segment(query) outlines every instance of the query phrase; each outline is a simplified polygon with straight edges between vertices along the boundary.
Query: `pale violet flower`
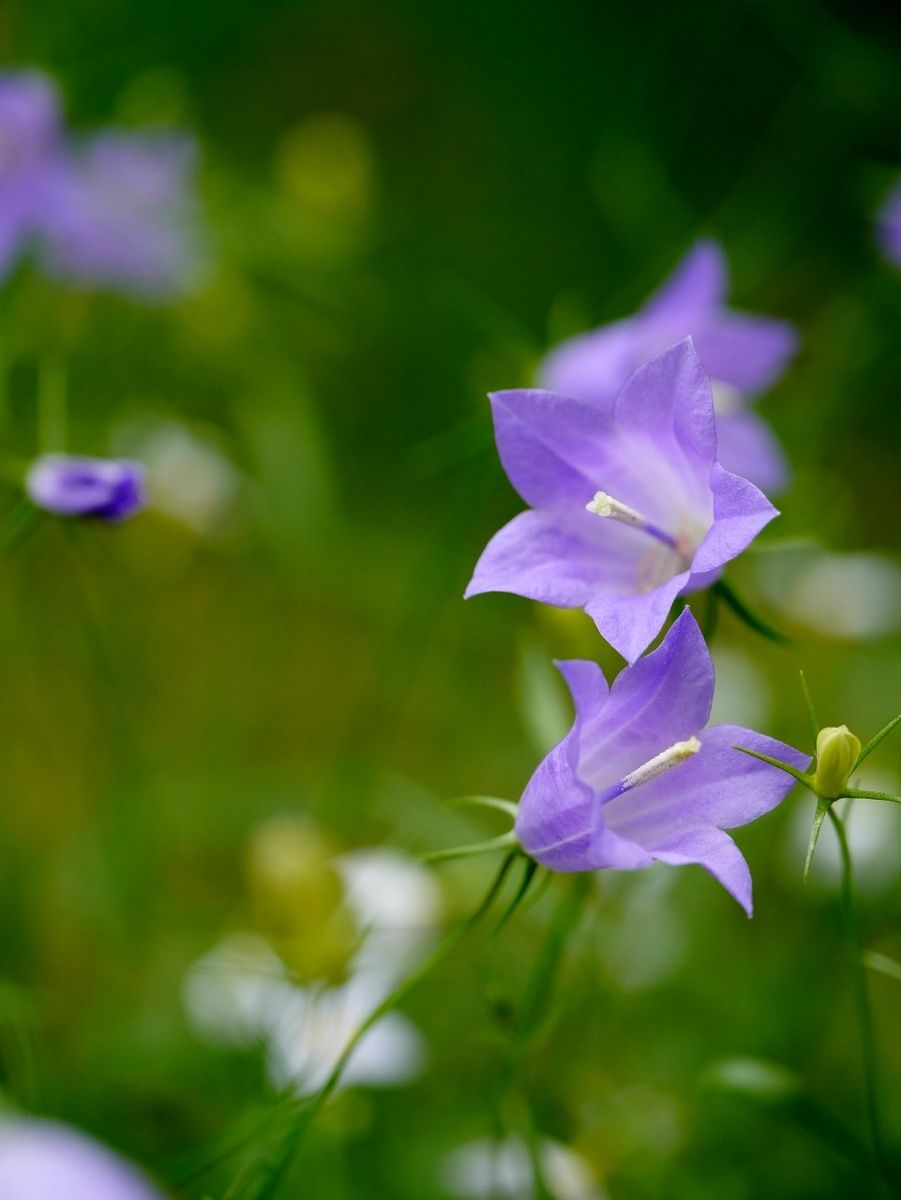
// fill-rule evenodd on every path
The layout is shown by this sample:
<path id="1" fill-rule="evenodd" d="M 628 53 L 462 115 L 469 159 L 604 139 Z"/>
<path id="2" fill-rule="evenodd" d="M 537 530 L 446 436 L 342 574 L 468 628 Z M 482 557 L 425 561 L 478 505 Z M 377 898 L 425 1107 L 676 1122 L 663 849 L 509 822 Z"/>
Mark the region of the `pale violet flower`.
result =
<path id="1" fill-rule="evenodd" d="M 144 507 L 144 472 L 141 464 L 128 460 L 92 458 L 62 454 L 46 454 L 35 460 L 29 468 L 25 482 L 26 493 L 36 506 L 59 515 L 74 517 L 90 517 L 112 522 L 123 520 Z"/>
<path id="2" fill-rule="evenodd" d="M 784 456 L 768 426 L 746 402 L 773 384 L 797 349 L 797 335 L 789 323 L 733 310 L 724 305 L 728 284 L 727 265 L 721 248 L 713 241 L 699 241 L 655 294 L 633 315 L 562 343 L 546 356 L 538 373 L 541 385 L 555 392 L 589 400 L 609 411 L 622 384 L 644 361 L 689 335 L 713 383 L 720 461 L 725 468 L 748 479 L 769 493 L 782 488 L 787 477 Z"/>
<path id="3" fill-rule="evenodd" d="M 733 724 L 707 727 L 714 691 L 714 673 L 710 655 L 694 617 L 686 610 L 672 626 L 658 649 L 621 671 L 609 688 L 599 667 L 589 660 L 559 663 L 574 700 L 577 715 L 570 733 L 548 754 L 532 776 L 519 803 L 515 830 L 525 853 L 553 871 L 578 872 L 607 868 L 637 869 L 659 862 L 675 865 L 698 864 L 710 872 L 751 915 L 752 889 L 749 868 L 737 846 L 724 830 L 745 824 L 776 808 L 794 785 L 793 777 L 734 748 L 740 746 L 775 757 L 803 771 L 809 757 L 773 739 Z"/>
<path id="4" fill-rule="evenodd" d="M 164 1200 L 162 1196 L 138 1170 L 95 1141 L 69 1127 L 53 1121 L 15 1116 L 0 1117 L 0 1197 L 4 1200 Z"/>
<path id="5" fill-rule="evenodd" d="M 879 210 L 876 221 L 877 240 L 885 256 L 897 266 L 901 266 L 901 181 L 898 181 L 887 196 Z"/>
<path id="6" fill-rule="evenodd" d="M 38 71 L 0 71 L 0 275 L 5 274 L 30 240 L 34 238 L 45 214 L 62 146 L 62 131 L 58 96 L 50 80 Z"/>
<path id="7" fill-rule="evenodd" d="M 591 402 L 537 390 L 498 392 L 491 397 L 498 451 L 510 481 L 531 508 L 510 521 L 489 543 L 478 562 L 465 595 L 494 591 L 511 592 L 556 606 L 585 608 L 606 640 L 630 662 L 637 658 L 661 630 L 676 596 L 711 585 L 727 562 L 742 552 L 777 512 L 755 485 L 723 468 L 718 461 L 710 383 L 689 338 L 647 362 L 626 381 L 610 413 Z"/>

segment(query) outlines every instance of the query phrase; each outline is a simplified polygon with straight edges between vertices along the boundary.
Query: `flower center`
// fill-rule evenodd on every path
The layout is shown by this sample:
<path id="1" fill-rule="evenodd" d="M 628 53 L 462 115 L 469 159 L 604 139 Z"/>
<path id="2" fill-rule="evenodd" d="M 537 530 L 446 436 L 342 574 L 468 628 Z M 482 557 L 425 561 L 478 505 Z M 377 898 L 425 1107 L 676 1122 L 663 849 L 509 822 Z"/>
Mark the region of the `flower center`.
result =
<path id="1" fill-rule="evenodd" d="M 601 803 L 605 804 L 611 800 L 656 778 L 694 756 L 701 748 L 701 743 L 697 737 L 692 736 L 686 740 L 678 741 L 631 772 L 601 795 Z"/>
<path id="2" fill-rule="evenodd" d="M 681 557 L 689 560 L 696 547 L 694 538 L 686 532 L 672 534 L 648 520 L 639 511 L 604 492 L 598 491 L 593 498 L 586 506 L 586 510 L 595 514 L 641 530 L 665 545 Z"/>

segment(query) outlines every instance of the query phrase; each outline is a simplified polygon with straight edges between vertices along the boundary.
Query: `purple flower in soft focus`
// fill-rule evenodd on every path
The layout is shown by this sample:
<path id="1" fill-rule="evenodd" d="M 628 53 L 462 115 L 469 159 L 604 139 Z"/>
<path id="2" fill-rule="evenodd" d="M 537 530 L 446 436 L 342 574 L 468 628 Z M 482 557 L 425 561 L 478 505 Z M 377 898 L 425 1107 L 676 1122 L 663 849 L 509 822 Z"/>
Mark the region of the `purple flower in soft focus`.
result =
<path id="1" fill-rule="evenodd" d="M 26 478 L 26 491 L 33 503 L 49 511 L 66 516 L 87 516 L 112 521 L 118 521 L 130 516 L 144 506 L 144 472 L 141 464 L 128 460 L 100 459 L 59 454 L 46 454 L 33 461 Z"/>
<path id="2" fill-rule="evenodd" d="M 5 274 L 27 241 L 34 237 L 47 205 L 61 143 L 60 114 L 57 94 L 49 80 L 38 72 L 26 71 L 0 72 L 0 274 Z"/>
<path id="3" fill-rule="evenodd" d="M 63 1125 L 51 1121 L 18 1118 L 0 1120 L 0 1198 L 7 1200 L 162 1200 L 162 1196 L 136 1169 L 99 1144 Z"/>
<path id="4" fill-rule="evenodd" d="M 878 212 L 876 226 L 878 241 L 886 257 L 895 264 L 901 266 L 901 181 L 899 181 L 891 191 Z"/>
<path id="5" fill-rule="evenodd" d="M 539 371 L 539 383 L 555 392 L 593 401 L 609 409 L 624 381 L 648 358 L 689 335 L 714 385 L 720 460 L 726 468 L 749 479 L 767 492 L 774 492 L 785 484 L 786 470 L 783 454 L 767 425 L 745 404 L 746 398 L 760 393 L 773 383 L 797 349 L 797 334 L 786 322 L 735 311 L 724 306 L 729 277 L 723 253 L 718 244 L 704 240 L 696 244 L 669 278 L 635 315 L 566 341 L 548 354 Z"/>
<path id="6" fill-rule="evenodd" d="M 491 396 L 498 450 L 509 479 L 531 509 L 517 516 L 494 536 L 480 558 L 465 595 L 502 590 L 561 607 L 584 607 L 604 637 L 630 662 L 639 656 L 662 628 L 675 596 L 714 583 L 724 564 L 741 552 L 777 512 L 756 486 L 718 464 L 711 385 L 688 338 L 645 364 L 625 383 L 611 411 L 590 402 L 536 390 L 506 391 Z"/>
<path id="7" fill-rule="evenodd" d="M 577 715 L 570 733 L 549 753 L 533 775 L 520 801 L 515 829 L 524 851 L 554 871 L 575 872 L 604 868 L 635 869 L 660 861 L 675 865 L 697 863 L 713 874 L 750 914 L 752 882 L 746 862 L 732 839 L 722 830 L 750 822 L 777 806 L 795 783 L 790 776 L 733 748 L 739 744 L 806 770 L 810 759 L 790 747 L 740 726 L 720 725 L 705 729 L 713 700 L 714 674 L 710 655 L 694 617 L 687 610 L 677 619 L 658 649 L 622 671 L 609 688 L 597 664 L 578 660 L 558 664 L 571 691 Z"/>
<path id="8" fill-rule="evenodd" d="M 102 286 L 128 291 L 150 298 L 161 298 L 186 290 L 197 280 L 200 262 L 193 182 L 197 146 L 188 135 L 107 130 L 70 149 L 59 164 L 42 226 L 39 253 L 46 270 L 59 279 L 82 286 Z"/>

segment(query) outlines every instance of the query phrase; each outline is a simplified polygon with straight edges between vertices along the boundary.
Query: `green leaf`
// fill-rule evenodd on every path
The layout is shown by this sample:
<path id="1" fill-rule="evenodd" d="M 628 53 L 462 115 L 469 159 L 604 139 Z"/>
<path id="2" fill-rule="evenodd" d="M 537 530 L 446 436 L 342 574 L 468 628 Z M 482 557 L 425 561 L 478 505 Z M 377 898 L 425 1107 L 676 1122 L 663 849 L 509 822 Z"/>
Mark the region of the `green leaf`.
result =
<path id="1" fill-rule="evenodd" d="M 823 822 L 829 810 L 829 803 L 818 798 L 817 806 L 813 824 L 803 872 L 803 883 L 807 883 L 814 854 Z"/>
<path id="2" fill-rule="evenodd" d="M 471 796 L 464 796 L 447 802 L 445 807 L 452 810 L 467 807 L 479 807 L 501 811 L 515 819 L 517 812 L 517 805 L 513 802 L 491 796 L 473 795 Z"/>
<path id="3" fill-rule="evenodd" d="M 433 863 L 477 856 L 501 850 L 517 850 L 519 845 L 515 832 L 511 831 L 498 837 L 479 843 L 430 852 L 422 856 L 422 862 Z"/>
<path id="4" fill-rule="evenodd" d="M 746 603 L 725 580 L 721 579 L 713 585 L 712 589 L 724 602 L 738 618 L 756 632 L 772 641 L 782 644 L 792 643 L 793 639 L 777 630 L 762 617 L 753 611 Z"/>

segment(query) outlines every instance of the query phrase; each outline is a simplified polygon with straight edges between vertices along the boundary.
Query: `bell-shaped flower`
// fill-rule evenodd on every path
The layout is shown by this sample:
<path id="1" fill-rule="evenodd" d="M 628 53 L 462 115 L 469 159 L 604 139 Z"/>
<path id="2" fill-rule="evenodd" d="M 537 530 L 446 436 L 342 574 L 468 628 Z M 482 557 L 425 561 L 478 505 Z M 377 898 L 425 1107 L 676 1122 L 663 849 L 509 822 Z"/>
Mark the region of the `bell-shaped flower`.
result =
<path id="1" fill-rule="evenodd" d="M 30 239 L 35 236 L 45 212 L 50 188 L 56 178 L 62 147 L 61 119 L 57 94 L 49 79 L 36 71 L 1 71 L 0 76 L 0 276 L 7 272 Z"/>
<path id="2" fill-rule="evenodd" d="M 731 725 L 706 726 L 713 701 L 714 673 L 710 655 L 694 617 L 686 610 L 672 626 L 659 648 L 622 671 L 609 688 L 597 664 L 578 660 L 558 664 L 575 702 L 576 718 L 570 733 L 545 757 L 528 784 L 519 805 L 515 831 L 525 853 L 549 869 L 562 872 L 644 868 L 659 860 L 672 865 L 699 864 L 712 874 L 750 914 L 752 906 L 750 869 L 726 829 L 744 825 L 778 806 L 795 782 L 779 769 L 735 749 L 736 744 L 782 760 L 803 771 L 810 760 L 795 749 L 753 731 Z"/>
<path id="3" fill-rule="evenodd" d="M 901 266 L 901 180 L 899 180 L 891 190 L 878 211 L 876 222 L 877 240 L 885 256 L 897 266 Z"/>
<path id="4" fill-rule="evenodd" d="M 783 454 L 768 426 L 745 402 L 773 384 L 797 349 L 797 334 L 787 322 L 727 309 L 728 269 L 721 248 L 712 241 L 697 242 L 666 282 L 634 315 L 565 341 L 548 354 L 539 370 L 540 386 L 611 408 L 619 390 L 629 375 L 654 354 L 690 335 L 714 386 L 720 461 L 728 469 L 751 480 L 766 491 L 775 493 L 785 483 L 786 471 Z"/>
<path id="5" fill-rule="evenodd" d="M 61 1200 L 163 1200 L 163 1196 L 138 1170 L 103 1146 L 71 1128 L 57 1122 L 9 1115 L 0 1119 L 0 1196 L 5 1200 L 45 1200 L 49 1197 L 57 1197 Z"/>
<path id="6" fill-rule="evenodd" d="M 509 480 L 532 509 L 517 516 L 494 536 L 479 559 L 465 595 L 504 590 L 556 606 L 585 608 L 602 634 L 629 662 L 638 657 L 662 628 L 676 596 L 714 583 L 724 564 L 741 552 L 777 512 L 755 485 L 725 470 L 717 461 L 711 384 L 688 338 L 645 364 L 624 384 L 611 413 L 587 401 L 536 390 L 500 392 L 491 397 L 498 450 Z"/>
<path id="7" fill-rule="evenodd" d="M 185 134 L 108 129 L 70 147 L 58 170 L 40 232 L 39 252 L 44 267 L 52 276 L 78 287 L 106 287 L 152 299 L 162 299 L 189 289 L 197 282 L 201 265 L 193 175 L 197 157 L 195 141 Z"/>
<path id="8" fill-rule="evenodd" d="M 101 459 L 61 454 L 46 454 L 35 460 L 28 471 L 25 483 L 27 494 L 36 506 L 59 515 L 93 517 L 108 521 L 120 521 L 140 510 L 145 504 L 143 467 L 135 461 L 116 459 Z"/>

